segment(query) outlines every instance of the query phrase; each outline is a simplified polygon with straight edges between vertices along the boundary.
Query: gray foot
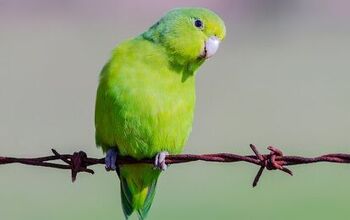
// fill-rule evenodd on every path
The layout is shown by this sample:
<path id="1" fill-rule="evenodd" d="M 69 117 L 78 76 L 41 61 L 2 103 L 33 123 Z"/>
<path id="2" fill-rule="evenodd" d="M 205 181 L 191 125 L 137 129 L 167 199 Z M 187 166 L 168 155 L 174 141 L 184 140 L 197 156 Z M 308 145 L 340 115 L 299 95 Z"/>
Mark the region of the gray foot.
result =
<path id="1" fill-rule="evenodd" d="M 165 160 L 166 156 L 170 154 L 169 153 L 165 151 L 161 151 L 163 152 L 158 153 L 155 158 L 154 164 L 155 168 L 157 168 L 163 171 L 165 171 L 167 168 L 167 164 L 166 166 Z"/>
<path id="2" fill-rule="evenodd" d="M 116 170 L 117 152 L 115 149 L 109 149 L 106 154 L 105 161 L 105 168 L 107 171 Z"/>

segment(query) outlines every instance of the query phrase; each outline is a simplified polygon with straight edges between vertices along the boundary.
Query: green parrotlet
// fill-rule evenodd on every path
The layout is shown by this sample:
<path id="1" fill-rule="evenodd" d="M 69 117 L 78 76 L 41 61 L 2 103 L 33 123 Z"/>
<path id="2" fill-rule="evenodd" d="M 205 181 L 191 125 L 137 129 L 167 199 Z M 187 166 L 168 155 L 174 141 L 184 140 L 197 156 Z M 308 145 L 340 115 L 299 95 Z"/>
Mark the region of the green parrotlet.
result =
<path id="1" fill-rule="evenodd" d="M 166 169 L 165 158 L 167 154 L 177 154 L 181 153 L 191 132 L 195 105 L 195 78 L 196 72 L 206 59 L 215 54 L 226 33 L 224 22 L 218 15 L 208 9 L 200 8 L 178 8 L 170 11 L 145 32 L 134 38 L 121 43 L 113 51 L 110 59 L 101 71 L 96 100 L 95 115 L 96 141 L 97 146 L 107 153 L 105 160 L 107 170 L 116 170 L 120 180 L 121 198 L 123 210 L 126 220 L 135 210 L 140 220 L 145 219 L 150 208 L 155 194 L 156 183 L 161 171 Z M 118 155 L 132 157 L 136 159 L 149 158 L 155 158 L 155 164 L 139 164 L 117 165 Z"/>

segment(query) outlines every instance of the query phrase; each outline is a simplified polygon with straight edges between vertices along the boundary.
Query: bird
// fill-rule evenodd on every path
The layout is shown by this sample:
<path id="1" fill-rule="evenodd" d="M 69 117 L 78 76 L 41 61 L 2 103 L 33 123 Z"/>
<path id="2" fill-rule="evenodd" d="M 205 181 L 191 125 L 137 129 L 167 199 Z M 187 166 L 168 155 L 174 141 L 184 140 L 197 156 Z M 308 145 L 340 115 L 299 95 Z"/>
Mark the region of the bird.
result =
<path id="1" fill-rule="evenodd" d="M 205 61 L 216 53 L 221 41 L 225 38 L 226 28 L 222 19 L 214 12 L 206 8 L 192 7 L 176 8 L 169 11 L 149 28 L 144 32 L 134 38 L 125 41 L 116 46 L 113 50 L 110 58 L 101 70 L 97 91 L 95 107 L 95 134 L 96 146 L 106 153 L 105 160 L 106 170 L 115 170 L 120 180 L 120 192 L 123 212 L 126 220 L 135 212 L 140 220 L 145 219 L 153 202 L 158 178 L 161 172 L 167 169 L 166 156 L 170 154 L 180 154 L 183 150 L 192 129 L 196 97 L 195 90 L 195 77 L 198 69 Z M 118 156 L 127 156 L 138 160 L 146 158 L 154 158 L 154 164 L 118 164 Z"/>

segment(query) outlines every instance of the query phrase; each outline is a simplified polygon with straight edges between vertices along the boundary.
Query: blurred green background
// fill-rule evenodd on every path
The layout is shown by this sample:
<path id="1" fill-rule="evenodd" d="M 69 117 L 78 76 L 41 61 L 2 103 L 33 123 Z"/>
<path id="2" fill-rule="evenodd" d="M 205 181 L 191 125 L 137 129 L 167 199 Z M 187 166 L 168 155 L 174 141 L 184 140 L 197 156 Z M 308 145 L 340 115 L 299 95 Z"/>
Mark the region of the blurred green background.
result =
<path id="1" fill-rule="evenodd" d="M 117 43 L 141 33 L 171 8 L 185 6 L 198 6 L 210 8 L 218 13 L 226 23 L 228 34 L 217 55 L 211 59 L 200 69 L 197 79 L 197 105 L 193 132 L 186 148 L 186 153 L 229 152 L 250 155 L 248 145 L 255 142 L 262 150 L 268 145 L 275 145 L 281 148 L 285 154 L 297 154 L 309 156 L 332 152 L 350 152 L 350 105 L 349 98 L 350 64 L 349 60 L 350 42 L 350 2 L 345 0 L 296 0 L 168 1 L 102 1 L 72 0 L 68 1 L 12 0 L 0 0 L 0 155 L 13 156 L 36 156 L 49 154 L 52 146 L 64 154 L 80 149 L 95 157 L 102 157 L 102 153 L 94 146 L 94 101 L 99 72 Z M 188 164 L 174 165 L 159 179 L 158 191 L 148 219 L 271 219 L 348 219 L 350 196 L 350 169 L 348 165 L 320 164 L 292 167 L 296 176 L 290 177 L 278 172 L 265 173 L 256 189 L 250 187 L 258 167 L 247 164 L 216 164 L 196 162 Z M 8 220 L 81 219 L 123 219 L 119 195 L 119 185 L 116 175 L 105 172 L 103 166 L 95 166 L 95 176 L 81 174 L 73 185 L 70 181 L 70 174 L 66 171 L 17 165 L 0 166 L 0 219 Z"/>

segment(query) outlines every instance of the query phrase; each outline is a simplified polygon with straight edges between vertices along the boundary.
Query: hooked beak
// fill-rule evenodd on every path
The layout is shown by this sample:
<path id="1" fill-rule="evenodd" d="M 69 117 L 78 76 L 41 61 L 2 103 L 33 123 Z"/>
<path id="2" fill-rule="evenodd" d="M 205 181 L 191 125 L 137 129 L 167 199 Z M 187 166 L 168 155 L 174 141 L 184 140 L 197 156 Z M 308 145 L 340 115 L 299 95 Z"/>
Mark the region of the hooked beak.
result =
<path id="1" fill-rule="evenodd" d="M 204 48 L 201 54 L 200 55 L 201 57 L 206 59 L 209 58 L 215 54 L 219 47 L 220 41 L 216 36 L 212 36 L 208 38 L 205 43 Z"/>

